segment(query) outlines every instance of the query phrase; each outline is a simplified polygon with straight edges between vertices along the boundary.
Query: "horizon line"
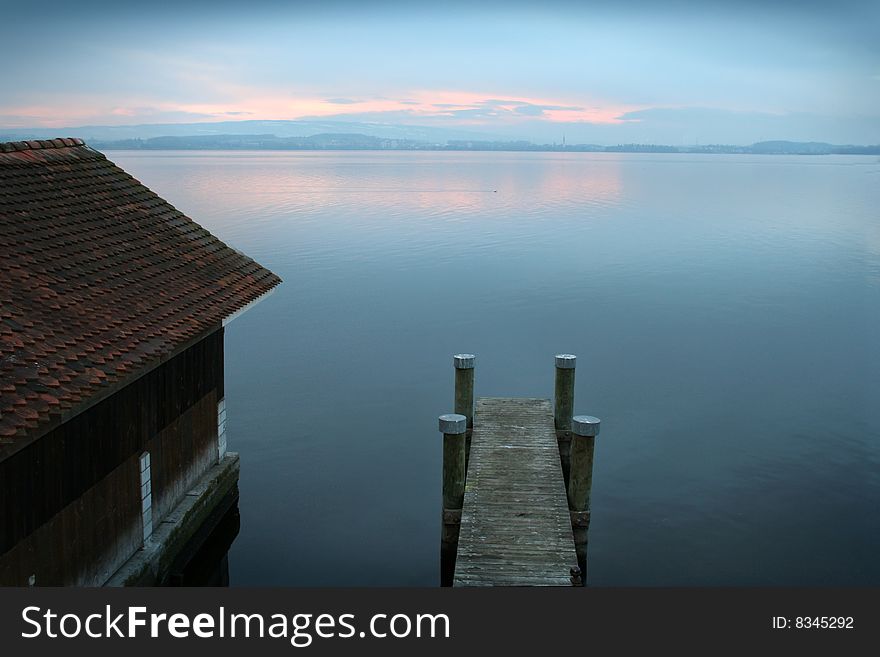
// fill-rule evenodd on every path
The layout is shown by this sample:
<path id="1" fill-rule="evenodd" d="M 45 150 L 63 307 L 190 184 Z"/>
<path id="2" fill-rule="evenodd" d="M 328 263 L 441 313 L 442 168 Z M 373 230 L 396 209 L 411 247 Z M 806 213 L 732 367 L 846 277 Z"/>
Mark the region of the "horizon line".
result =
<path id="1" fill-rule="evenodd" d="M 774 138 L 745 143 L 729 143 L 708 141 L 704 143 L 680 144 L 653 142 L 588 142 L 566 143 L 564 139 L 559 142 L 540 142 L 529 139 L 500 137 L 496 139 L 476 138 L 447 138 L 438 141 L 405 137 L 379 136 L 356 132 L 320 132 L 302 136 L 279 136 L 275 134 L 221 133 L 213 134 L 161 135 L 149 137 L 131 137 L 111 138 L 89 137 L 85 141 L 103 144 L 117 144 L 123 142 L 147 142 L 164 139 L 170 140 L 235 138 L 246 139 L 271 138 L 280 142 L 304 141 L 324 136 L 355 137 L 427 147 L 419 150 L 441 150 L 446 147 L 462 144 L 509 146 L 521 145 L 542 149 L 564 150 L 593 147 L 600 148 L 638 147 L 645 148 L 694 149 L 717 148 L 748 148 L 764 144 L 822 145 L 838 148 L 850 148 L 867 149 L 880 147 L 880 143 L 837 143 L 813 139 L 809 140 Z M 112 126 L 82 126 L 57 129 L 59 133 L 65 130 L 82 130 L 92 128 L 136 128 L 143 127 L 199 125 L 199 123 L 167 123 Z M 22 134 L 16 139 L 0 140 L 7 143 L 73 138 L 72 135 L 57 134 L 52 137 L 29 136 Z M 0 137 L 12 137 L 13 133 L 50 132 L 51 128 L 14 128 L 0 127 Z M 428 126 L 411 126 L 404 124 L 359 123 L 360 125 L 390 128 L 421 128 L 445 130 Z M 246 122 L 329 123 L 335 122 L 286 120 L 244 120 L 230 123 Z M 173 147 L 162 150 L 219 150 L 215 148 Z M 363 148 L 348 148 L 338 147 L 331 150 L 368 150 Z M 273 150 L 264 147 L 253 150 Z M 381 150 L 396 150 L 391 147 Z M 341 121 L 336 123 L 358 123 Z"/>

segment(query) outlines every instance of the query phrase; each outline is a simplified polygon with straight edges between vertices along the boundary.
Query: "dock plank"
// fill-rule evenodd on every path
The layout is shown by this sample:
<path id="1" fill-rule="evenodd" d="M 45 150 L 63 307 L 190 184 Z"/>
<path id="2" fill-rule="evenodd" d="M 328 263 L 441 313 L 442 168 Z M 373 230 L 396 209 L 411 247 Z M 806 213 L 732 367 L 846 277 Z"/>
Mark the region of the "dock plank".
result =
<path id="1" fill-rule="evenodd" d="M 551 401 L 546 399 L 481 398 L 477 399 L 453 586 L 570 586 L 570 568 L 578 564 L 556 438 Z"/>

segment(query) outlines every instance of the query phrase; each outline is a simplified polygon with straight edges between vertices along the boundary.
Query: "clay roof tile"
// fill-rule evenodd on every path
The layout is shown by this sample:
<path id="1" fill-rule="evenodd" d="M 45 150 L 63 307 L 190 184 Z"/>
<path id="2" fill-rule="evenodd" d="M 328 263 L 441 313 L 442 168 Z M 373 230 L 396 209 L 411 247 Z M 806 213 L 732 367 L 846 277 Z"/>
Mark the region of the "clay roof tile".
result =
<path id="1" fill-rule="evenodd" d="M 189 219 L 80 139 L 61 139 L 0 143 L 0 241 L 5 255 L 0 260 L 0 381 L 3 407 L 16 410 L 0 415 L 0 436 L 13 442 L 41 435 L 62 409 L 75 409 L 106 388 L 109 382 L 139 376 L 190 339 L 216 328 L 226 316 L 272 289 L 281 279 L 249 258 L 232 249 Z"/>

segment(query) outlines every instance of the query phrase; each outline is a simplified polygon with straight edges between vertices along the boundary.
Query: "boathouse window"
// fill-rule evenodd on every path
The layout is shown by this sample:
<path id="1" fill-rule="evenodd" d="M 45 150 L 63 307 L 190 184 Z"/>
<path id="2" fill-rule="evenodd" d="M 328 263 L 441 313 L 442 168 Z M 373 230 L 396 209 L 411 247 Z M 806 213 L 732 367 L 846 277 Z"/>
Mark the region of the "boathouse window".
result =
<path id="1" fill-rule="evenodd" d="M 149 539 L 153 533 L 152 510 L 151 460 L 149 452 L 144 452 L 140 457 L 140 473 L 143 527 L 143 537 L 145 544 Z"/>
<path id="2" fill-rule="evenodd" d="M 220 399 L 217 405 L 218 437 L 218 460 L 222 460 L 227 452 L 226 427 L 226 408 L 225 397 Z"/>

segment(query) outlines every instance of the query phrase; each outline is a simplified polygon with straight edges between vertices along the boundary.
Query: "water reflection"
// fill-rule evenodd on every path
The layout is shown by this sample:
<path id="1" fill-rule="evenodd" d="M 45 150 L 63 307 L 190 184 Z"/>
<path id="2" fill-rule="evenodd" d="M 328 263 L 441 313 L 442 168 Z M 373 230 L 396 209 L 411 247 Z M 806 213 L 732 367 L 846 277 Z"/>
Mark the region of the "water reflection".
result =
<path id="1" fill-rule="evenodd" d="M 240 515 L 237 501 L 221 517 L 208 536 L 201 540 L 197 547 L 185 552 L 172 567 L 168 586 L 198 586 L 225 587 L 229 586 L 229 564 L 228 553 L 240 530 Z"/>
<path id="2" fill-rule="evenodd" d="M 186 190 L 185 203 L 191 208 L 194 202 L 232 230 L 241 223 L 240 211 L 307 212 L 309 216 L 296 217 L 298 221 L 313 221 L 311 214 L 331 206 L 393 223 L 407 220 L 411 215 L 447 217 L 487 213 L 494 215 L 514 208 L 523 211 L 540 204 L 583 205 L 607 205 L 619 202 L 622 192 L 619 159 L 597 159 L 585 167 L 575 154 L 559 154 L 537 161 L 528 154 L 493 153 L 279 153 L 274 154 L 197 152 L 168 154 L 123 154 L 127 161 L 137 161 L 139 174 L 148 185 L 153 175 L 173 174 L 177 182 L 175 189 Z M 357 217 L 337 217 L 347 223 Z"/>
<path id="3" fill-rule="evenodd" d="M 552 396 L 552 354 L 567 350 L 580 356 L 576 409 L 603 417 L 603 434 L 596 446 L 588 579 L 592 585 L 841 585 L 880 584 L 880 440 L 880 357 L 875 332 L 880 320 L 880 255 L 876 246 L 879 165 L 868 158 L 477 153 L 110 153 L 112 158 L 228 242 L 279 273 L 286 282 L 272 297 L 227 326 L 226 378 L 231 448 L 242 453 L 242 532 L 231 549 L 231 583 L 254 585 L 435 585 L 439 547 L 440 444 L 434 422 L 453 402 L 449 354 L 466 350 L 478 353 L 477 395 Z"/>

